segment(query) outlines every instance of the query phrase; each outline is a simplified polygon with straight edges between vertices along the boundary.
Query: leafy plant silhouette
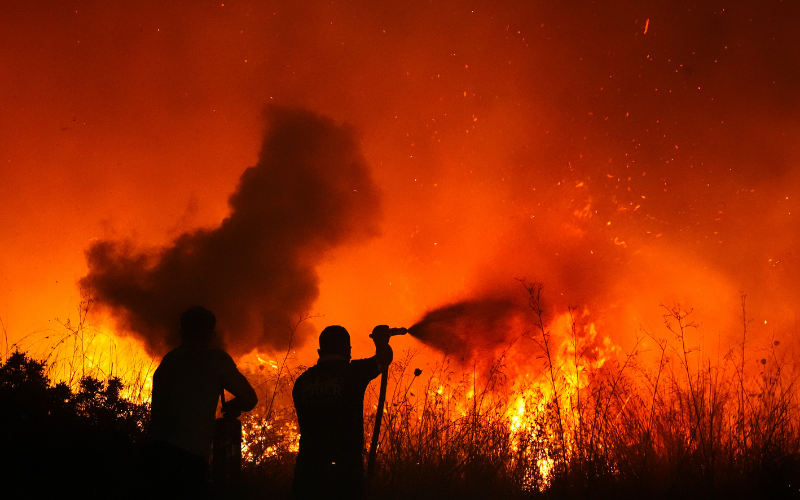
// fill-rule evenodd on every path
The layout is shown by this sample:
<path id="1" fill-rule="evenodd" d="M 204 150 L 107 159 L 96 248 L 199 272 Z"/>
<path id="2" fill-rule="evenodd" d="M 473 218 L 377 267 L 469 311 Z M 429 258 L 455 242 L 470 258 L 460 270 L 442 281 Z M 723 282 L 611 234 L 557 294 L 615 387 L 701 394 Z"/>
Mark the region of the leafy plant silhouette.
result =
<path id="1" fill-rule="evenodd" d="M 0 366 L 0 469 L 6 478 L 3 485 L 4 495 L 35 498 L 51 495 L 78 494 L 85 498 L 133 496 L 137 479 L 139 456 L 149 415 L 148 405 L 133 403 L 119 396 L 124 384 L 117 377 L 111 377 L 105 382 L 88 376 L 81 378 L 77 392 L 73 392 L 66 383 L 52 384 L 46 373 L 46 364 L 31 358 L 24 352 L 14 351 Z"/>

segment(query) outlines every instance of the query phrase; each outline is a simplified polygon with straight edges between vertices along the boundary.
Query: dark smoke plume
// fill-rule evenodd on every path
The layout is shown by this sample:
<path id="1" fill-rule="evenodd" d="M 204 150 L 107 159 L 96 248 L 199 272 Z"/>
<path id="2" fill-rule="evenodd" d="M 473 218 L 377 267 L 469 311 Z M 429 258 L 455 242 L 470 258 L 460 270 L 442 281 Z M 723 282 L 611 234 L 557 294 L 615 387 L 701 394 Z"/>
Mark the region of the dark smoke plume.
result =
<path id="1" fill-rule="evenodd" d="M 89 271 L 79 284 L 113 314 L 119 326 L 142 338 L 152 354 L 161 354 L 179 343 L 178 320 L 182 311 L 199 303 L 217 314 L 218 326 L 231 350 L 240 354 L 258 347 L 285 348 L 288 342 L 287 325 L 290 318 L 307 313 L 318 295 L 318 277 L 315 267 L 326 252 L 339 245 L 376 235 L 380 208 L 379 197 L 351 127 L 335 125 L 330 119 L 305 111 L 271 107 L 266 111 L 268 128 L 257 164 L 243 172 L 237 189 L 229 198 L 231 213 L 216 229 L 200 229 L 179 235 L 170 246 L 149 250 L 137 249 L 132 241 L 100 240 L 86 251 Z"/>
<path id="2" fill-rule="evenodd" d="M 468 360 L 475 352 L 494 349 L 510 339 L 513 333 L 523 327 L 530 312 L 524 304 L 509 298 L 487 298 L 459 302 L 442 307 L 429 312 L 417 323 L 409 328 L 409 333 L 421 341 L 461 360 Z"/>

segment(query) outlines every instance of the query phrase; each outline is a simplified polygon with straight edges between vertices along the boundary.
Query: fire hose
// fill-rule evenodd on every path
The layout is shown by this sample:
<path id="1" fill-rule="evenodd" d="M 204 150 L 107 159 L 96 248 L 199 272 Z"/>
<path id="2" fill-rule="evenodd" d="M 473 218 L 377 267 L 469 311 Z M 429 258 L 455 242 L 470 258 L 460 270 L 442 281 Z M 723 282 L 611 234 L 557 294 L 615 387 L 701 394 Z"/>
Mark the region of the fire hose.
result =
<path id="1" fill-rule="evenodd" d="M 373 477 L 375 468 L 377 449 L 379 443 L 380 431 L 385 403 L 388 379 L 388 363 L 382 370 L 381 375 L 380 388 L 377 408 L 370 449 L 368 457 L 367 476 L 369 478 Z M 405 335 L 409 331 L 405 328 L 389 328 L 389 336 Z M 375 331 L 369 336 L 375 340 Z"/>

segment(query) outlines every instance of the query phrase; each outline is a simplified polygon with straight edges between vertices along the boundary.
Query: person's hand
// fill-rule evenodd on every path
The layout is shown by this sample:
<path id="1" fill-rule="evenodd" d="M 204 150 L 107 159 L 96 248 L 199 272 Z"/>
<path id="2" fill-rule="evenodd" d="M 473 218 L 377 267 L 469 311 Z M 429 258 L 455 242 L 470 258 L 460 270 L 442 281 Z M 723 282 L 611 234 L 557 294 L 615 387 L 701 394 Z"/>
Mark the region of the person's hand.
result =
<path id="1" fill-rule="evenodd" d="M 373 330 L 370 336 L 373 340 L 376 346 L 381 345 L 388 345 L 391 334 L 391 329 L 386 325 L 377 325 Z"/>

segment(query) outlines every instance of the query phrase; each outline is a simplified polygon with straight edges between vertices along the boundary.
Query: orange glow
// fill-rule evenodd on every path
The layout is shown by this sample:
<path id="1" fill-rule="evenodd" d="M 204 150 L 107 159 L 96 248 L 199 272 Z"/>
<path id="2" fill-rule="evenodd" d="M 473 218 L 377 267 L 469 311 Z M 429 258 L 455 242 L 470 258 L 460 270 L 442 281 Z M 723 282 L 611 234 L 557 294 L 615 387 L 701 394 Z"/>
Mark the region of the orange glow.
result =
<path id="1" fill-rule="evenodd" d="M 343 324 L 352 332 L 354 357 L 372 355 L 368 333 L 375 324 L 411 325 L 431 309 L 480 296 L 523 294 L 516 277 L 543 282 L 548 323 L 561 332 L 569 307 L 578 312 L 596 356 L 567 375 L 581 388 L 587 372 L 633 345 L 639 327 L 656 328 L 664 322 L 659 304 L 691 306 L 703 328 L 694 340 L 706 357 L 722 353 L 739 338 L 739 293 L 747 293 L 753 344 L 793 334 L 800 302 L 798 248 L 798 119 L 797 75 L 791 72 L 796 30 L 785 5 L 751 6 L 720 16 L 702 6 L 687 11 L 682 4 L 647 5 L 647 14 L 662 20 L 648 38 L 641 36 L 641 11 L 619 3 L 577 12 L 559 5 L 518 7 L 501 2 L 481 12 L 418 1 L 379 9 L 359 4 L 266 7 L 261 1 L 172 8 L 151 4 L 121 7 L 109 2 L 91 2 L 76 11 L 23 2 L 6 9 L 0 23 L 1 96 L 0 171 L 3 201 L 0 220 L 0 318 L 10 346 L 27 346 L 73 312 L 82 295 L 75 283 L 89 272 L 84 252 L 96 241 L 130 241 L 139 248 L 168 248 L 182 233 L 219 227 L 231 211 L 227 202 L 245 170 L 257 163 L 265 126 L 261 111 L 270 104 L 307 109 L 354 127 L 383 211 L 375 235 L 328 249 L 311 265 L 318 292 L 295 344 L 298 362 L 310 364 L 316 356 L 315 333 L 328 324 Z M 90 320 L 99 330 L 138 346 L 139 333 L 126 331 L 100 304 Z M 260 356 L 273 371 L 281 353 L 273 345 L 227 338 L 233 349 Z M 406 336 L 395 341 L 398 352 L 420 344 Z M 569 357 L 568 339 L 559 339 L 560 355 Z M 709 21 L 716 29 L 696 29 Z"/>

